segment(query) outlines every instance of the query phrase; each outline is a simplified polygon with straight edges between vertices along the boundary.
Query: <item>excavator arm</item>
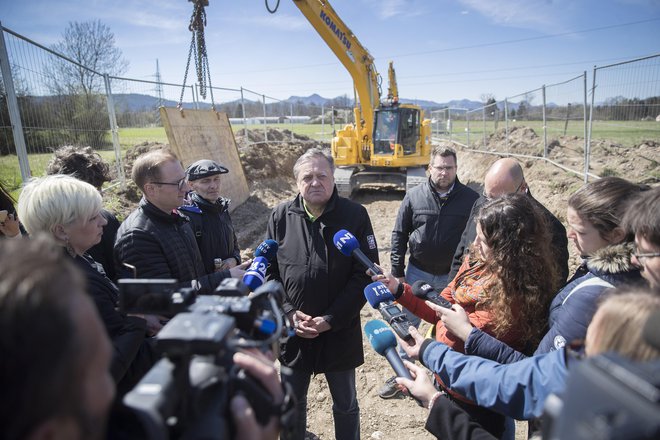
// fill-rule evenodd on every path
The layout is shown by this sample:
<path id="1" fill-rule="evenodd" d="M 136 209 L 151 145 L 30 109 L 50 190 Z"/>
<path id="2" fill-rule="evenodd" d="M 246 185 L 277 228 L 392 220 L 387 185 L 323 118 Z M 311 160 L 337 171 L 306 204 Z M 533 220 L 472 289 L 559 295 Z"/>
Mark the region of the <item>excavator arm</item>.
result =
<path id="1" fill-rule="evenodd" d="M 380 91 L 378 74 L 375 67 L 373 58 L 365 47 L 361 45 L 357 38 L 326 0 L 293 0 L 293 2 L 303 14 L 344 66 L 352 77 L 359 102 L 359 112 L 356 111 L 356 121 L 361 122 L 359 127 L 360 137 L 370 144 L 374 119 L 374 110 L 380 106 Z"/>

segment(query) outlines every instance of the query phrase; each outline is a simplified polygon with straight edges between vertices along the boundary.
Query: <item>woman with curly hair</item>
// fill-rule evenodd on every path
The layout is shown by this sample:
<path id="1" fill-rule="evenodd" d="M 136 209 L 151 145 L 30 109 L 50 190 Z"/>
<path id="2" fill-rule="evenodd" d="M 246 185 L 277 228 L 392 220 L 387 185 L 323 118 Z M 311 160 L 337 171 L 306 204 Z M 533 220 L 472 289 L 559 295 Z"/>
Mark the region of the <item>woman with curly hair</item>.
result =
<path id="1" fill-rule="evenodd" d="M 626 231 L 622 224 L 622 220 L 631 200 L 635 199 L 645 188 L 618 177 L 607 177 L 586 184 L 569 198 L 567 213 L 569 228 L 568 236 L 574 243 L 583 260 L 582 264 L 566 285 L 556 294 L 549 307 L 549 326 L 533 354 L 540 354 L 560 349 L 568 343 L 585 339 L 587 328 L 596 310 L 599 298 L 609 289 L 628 284 L 639 284 L 643 282 L 639 270 L 632 262 L 634 247 L 634 235 Z M 440 310 L 445 327 L 456 337 L 465 341 L 464 348 L 465 353 L 495 360 L 501 363 L 516 362 L 530 355 L 499 338 L 495 338 L 470 324 L 460 309 L 446 311 Z"/>
<path id="2" fill-rule="evenodd" d="M 556 273 L 558 269 L 549 246 L 550 234 L 545 217 L 525 195 L 511 194 L 486 202 L 476 218 L 477 237 L 469 254 L 465 259 L 456 277 L 441 293 L 444 298 L 464 309 L 472 325 L 502 341 L 530 354 L 538 343 L 546 328 L 548 307 L 556 289 Z M 440 319 L 442 315 L 426 302 L 412 294 L 412 288 L 405 283 L 401 284 L 390 274 L 373 278 L 384 282 L 400 304 L 429 323 L 436 324 L 435 336 L 437 341 L 445 343 L 457 351 L 463 352 L 463 341 L 447 330 Z M 445 390 L 478 422 L 494 435 L 500 437 L 504 429 L 504 418 L 500 415 L 479 407 L 453 391 Z"/>

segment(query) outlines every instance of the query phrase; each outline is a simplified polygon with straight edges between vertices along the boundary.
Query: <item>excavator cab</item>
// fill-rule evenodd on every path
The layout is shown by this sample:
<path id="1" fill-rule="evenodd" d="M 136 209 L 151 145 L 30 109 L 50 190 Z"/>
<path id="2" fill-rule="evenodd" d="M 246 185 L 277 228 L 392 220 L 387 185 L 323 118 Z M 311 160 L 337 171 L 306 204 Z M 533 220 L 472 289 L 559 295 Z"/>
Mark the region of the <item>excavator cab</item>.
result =
<path id="1" fill-rule="evenodd" d="M 374 154 L 379 155 L 393 155 L 397 145 L 401 145 L 404 156 L 415 153 L 420 131 L 420 112 L 416 108 L 398 107 L 392 107 L 380 108 L 375 111 L 375 120 L 373 136 Z"/>

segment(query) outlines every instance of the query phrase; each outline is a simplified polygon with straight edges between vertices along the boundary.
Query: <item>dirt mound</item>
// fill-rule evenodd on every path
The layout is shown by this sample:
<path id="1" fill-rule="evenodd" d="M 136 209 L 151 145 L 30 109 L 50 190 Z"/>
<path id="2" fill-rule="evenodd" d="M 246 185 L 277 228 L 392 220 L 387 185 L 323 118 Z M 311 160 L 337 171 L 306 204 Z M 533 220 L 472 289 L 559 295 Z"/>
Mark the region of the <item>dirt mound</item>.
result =
<path id="1" fill-rule="evenodd" d="M 251 143 L 264 142 L 314 142 L 314 140 L 306 136 L 294 133 L 287 129 L 281 129 L 267 128 L 266 132 L 262 129 L 248 129 L 247 138 L 247 143 L 244 129 L 239 130 L 235 135 L 235 140 L 238 145 L 243 145 Z"/>

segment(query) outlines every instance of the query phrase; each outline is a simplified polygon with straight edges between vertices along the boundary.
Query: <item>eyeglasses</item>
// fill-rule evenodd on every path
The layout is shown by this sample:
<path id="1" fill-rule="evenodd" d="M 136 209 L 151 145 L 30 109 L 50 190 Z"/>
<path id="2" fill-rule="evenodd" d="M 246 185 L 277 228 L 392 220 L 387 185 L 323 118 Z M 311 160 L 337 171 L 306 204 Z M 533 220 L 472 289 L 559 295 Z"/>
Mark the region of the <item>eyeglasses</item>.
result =
<path id="1" fill-rule="evenodd" d="M 177 186 L 177 187 L 179 191 L 183 190 L 184 187 L 186 182 L 186 177 L 183 177 L 178 181 L 174 183 L 170 182 L 152 182 L 150 183 L 161 185 L 170 185 Z"/>
<path id="2" fill-rule="evenodd" d="M 649 258 L 660 257 L 660 252 L 639 253 L 637 248 L 634 248 L 632 255 L 638 260 L 641 265 L 644 265 L 644 259 Z"/>
<path id="3" fill-rule="evenodd" d="M 438 171 L 446 171 L 444 172 L 450 171 L 456 167 L 454 166 L 434 166 L 430 168 L 432 168 Z"/>
<path id="4" fill-rule="evenodd" d="M 512 194 L 518 193 L 522 189 L 524 184 L 525 184 L 525 179 L 523 178 L 521 182 L 516 189 Z M 483 193 L 482 191 L 482 197 L 488 201 L 497 197 L 492 197 L 486 194 L 485 190 Z"/>

